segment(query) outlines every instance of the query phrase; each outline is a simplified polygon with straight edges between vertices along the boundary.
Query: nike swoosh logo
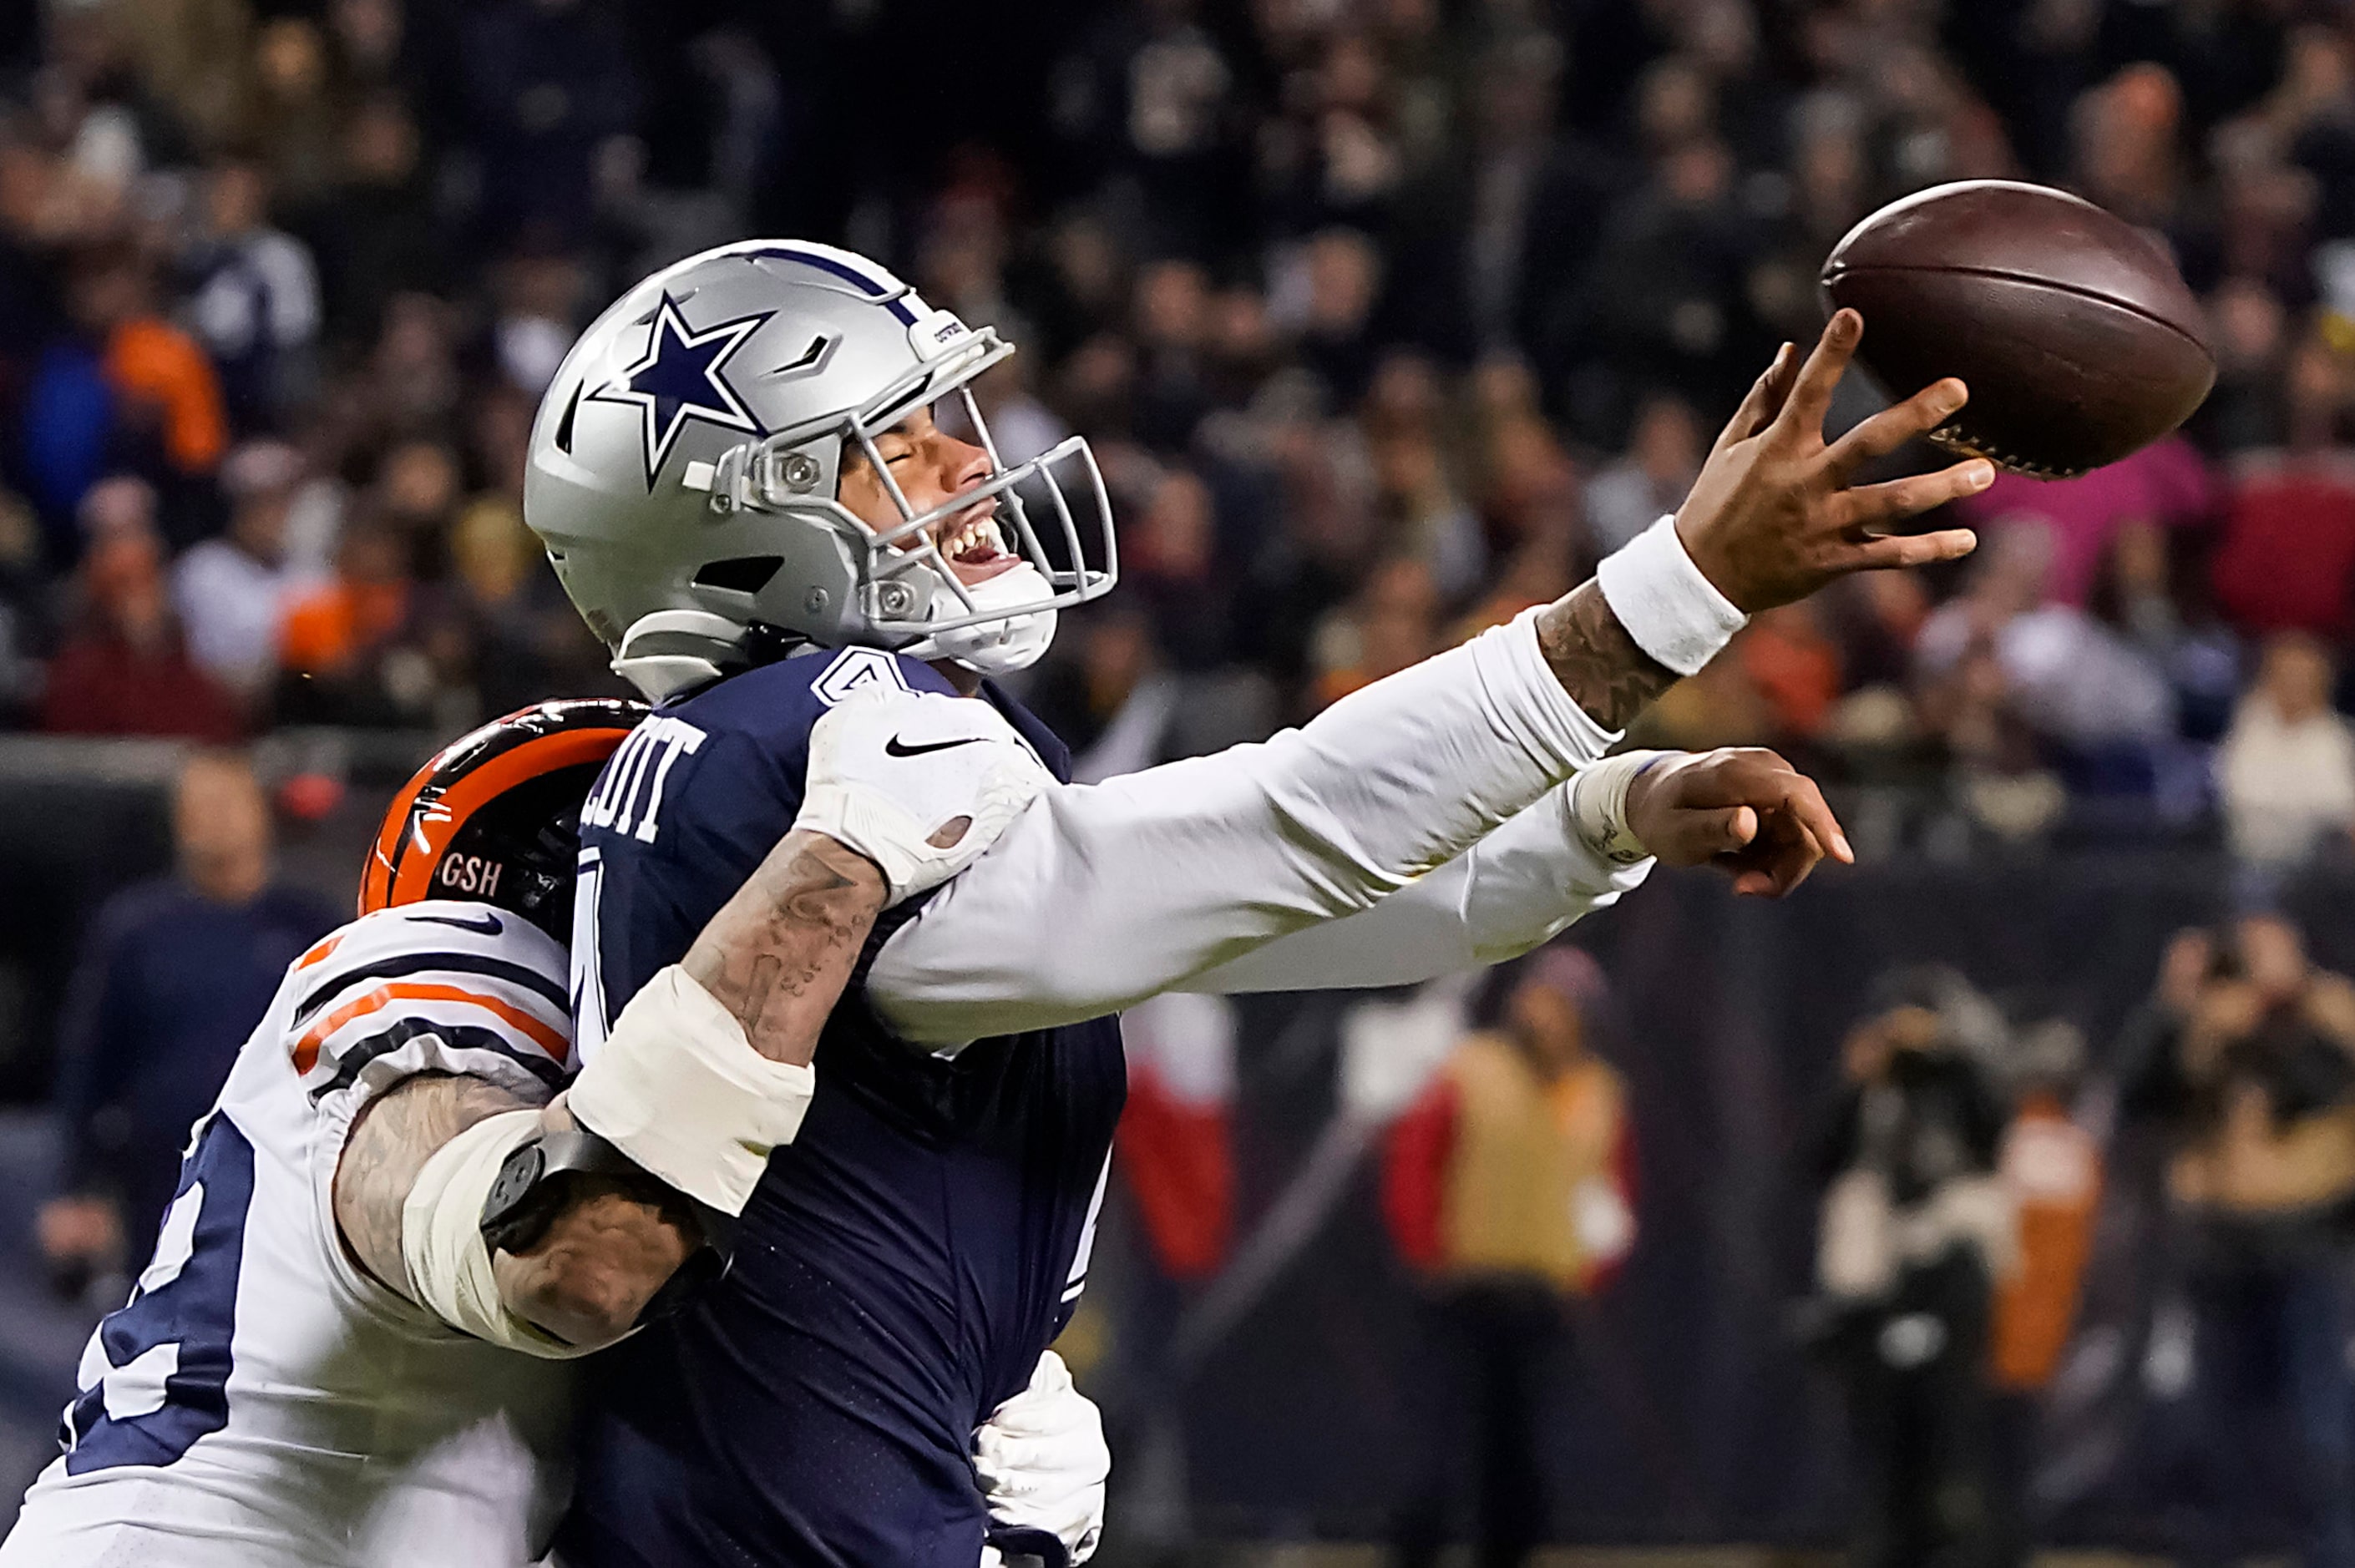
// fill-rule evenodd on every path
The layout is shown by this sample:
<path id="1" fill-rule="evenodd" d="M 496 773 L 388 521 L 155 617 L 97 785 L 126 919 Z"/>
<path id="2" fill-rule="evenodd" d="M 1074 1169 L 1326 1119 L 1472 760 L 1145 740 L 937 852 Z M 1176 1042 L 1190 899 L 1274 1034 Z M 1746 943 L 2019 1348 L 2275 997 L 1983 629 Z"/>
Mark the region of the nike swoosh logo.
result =
<path id="1" fill-rule="evenodd" d="M 496 915 L 486 914 L 479 918 L 471 918 L 426 915 L 410 916 L 415 921 L 442 924 L 486 936 L 498 936 L 504 931 L 503 924 Z"/>
<path id="2" fill-rule="evenodd" d="M 895 758 L 910 758 L 972 744 L 980 744 L 985 737 L 971 737 L 911 746 L 904 744 L 895 736 L 887 741 L 884 749 L 886 755 Z"/>

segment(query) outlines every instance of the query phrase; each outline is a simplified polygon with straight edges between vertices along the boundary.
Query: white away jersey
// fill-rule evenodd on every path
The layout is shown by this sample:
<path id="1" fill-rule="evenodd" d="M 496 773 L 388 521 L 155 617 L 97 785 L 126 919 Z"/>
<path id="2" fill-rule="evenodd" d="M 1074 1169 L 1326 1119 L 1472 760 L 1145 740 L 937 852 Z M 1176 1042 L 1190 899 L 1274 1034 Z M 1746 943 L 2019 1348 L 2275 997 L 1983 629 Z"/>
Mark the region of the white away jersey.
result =
<path id="1" fill-rule="evenodd" d="M 373 1097 L 421 1071 L 474 1075 L 545 1103 L 572 1072 L 564 948 L 518 916 L 481 904 L 435 901 L 371 914 L 329 936 L 294 963 L 191 1143 L 153 1256 L 126 1305 L 100 1324 L 82 1357 L 79 1395 L 64 1414 L 64 1453 L 32 1486 L 17 1527 L 0 1549 L 0 1568 L 515 1568 L 542 1552 L 568 1488 L 568 1364 L 500 1350 L 455 1331 L 368 1277 L 344 1249 L 332 1212 L 332 1181 L 352 1119 Z"/>

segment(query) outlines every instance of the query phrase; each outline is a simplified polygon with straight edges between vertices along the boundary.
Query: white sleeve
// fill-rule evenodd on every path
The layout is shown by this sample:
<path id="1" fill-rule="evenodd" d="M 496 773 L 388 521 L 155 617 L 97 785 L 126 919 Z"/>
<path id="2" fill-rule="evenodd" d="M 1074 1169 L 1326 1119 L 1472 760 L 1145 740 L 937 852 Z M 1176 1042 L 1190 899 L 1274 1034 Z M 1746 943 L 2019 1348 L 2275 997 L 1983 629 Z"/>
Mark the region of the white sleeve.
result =
<path id="1" fill-rule="evenodd" d="M 1231 962 L 1284 935 L 1365 910 L 1444 867 L 1616 742 L 1563 692 L 1538 646 L 1532 613 L 1350 695 L 1298 731 L 1090 786 L 1059 786 L 1041 794 L 988 853 L 947 885 L 885 943 L 869 973 L 868 991 L 888 1022 L 911 1040 L 938 1044 L 1093 1018 Z"/>
<path id="2" fill-rule="evenodd" d="M 1653 860 L 1620 866 L 1595 853 L 1569 826 L 1564 785 L 1508 821 L 1462 855 L 1366 911 L 1300 929 L 1181 982 L 1179 991 L 1227 994 L 1270 991 L 1344 989 L 1406 984 L 1509 960 L 1549 940 L 1585 915 L 1612 905 L 1648 876 Z"/>
<path id="3" fill-rule="evenodd" d="M 292 972 L 301 988 L 283 1043 L 305 1097 L 318 1113 L 346 1128 L 365 1104 L 413 1075 L 432 1073 L 483 1077 L 533 1105 L 547 1104 L 565 1085 L 573 1071 L 564 950 L 516 915 L 475 903 L 425 901 L 365 916 L 317 947 Z"/>

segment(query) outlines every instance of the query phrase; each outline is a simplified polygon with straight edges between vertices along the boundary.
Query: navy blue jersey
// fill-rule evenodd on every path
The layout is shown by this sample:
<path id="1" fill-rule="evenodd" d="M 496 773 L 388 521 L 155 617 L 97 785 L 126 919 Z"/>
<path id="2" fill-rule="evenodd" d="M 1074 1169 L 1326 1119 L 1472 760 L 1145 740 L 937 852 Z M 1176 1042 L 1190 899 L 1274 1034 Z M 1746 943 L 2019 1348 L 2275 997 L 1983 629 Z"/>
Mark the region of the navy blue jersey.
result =
<path id="1" fill-rule="evenodd" d="M 679 1568 L 706 1563 L 974 1568 L 988 1525 L 969 1462 L 973 1430 L 1018 1391 L 1074 1308 L 1125 1079 L 1116 1019 L 975 1043 L 949 1058 L 897 1038 L 867 1002 L 865 962 L 913 904 L 888 914 L 818 1042 L 816 1093 L 794 1143 L 777 1150 L 741 1217 L 730 1272 L 682 1312 L 588 1363 L 581 1476 L 560 1555 L 578 1568 Z M 858 649 L 806 654 L 745 673 L 658 711 L 612 759 L 582 813 L 583 868 L 574 953 L 575 1008 L 584 1054 L 601 1043 L 605 1024 L 659 968 L 681 959 L 694 937 L 791 827 L 801 803 L 809 728 L 831 704 L 868 680 L 948 693 L 948 683 L 922 662 Z M 1068 754 L 1032 716 L 994 689 L 986 694 L 1060 778 Z"/>

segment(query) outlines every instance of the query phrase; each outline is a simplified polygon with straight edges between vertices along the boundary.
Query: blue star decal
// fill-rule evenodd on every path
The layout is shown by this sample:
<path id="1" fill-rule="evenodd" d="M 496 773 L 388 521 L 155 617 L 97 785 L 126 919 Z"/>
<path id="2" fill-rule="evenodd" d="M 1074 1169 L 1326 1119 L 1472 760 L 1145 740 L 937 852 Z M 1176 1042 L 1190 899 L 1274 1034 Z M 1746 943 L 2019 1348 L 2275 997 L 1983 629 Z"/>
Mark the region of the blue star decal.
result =
<path id="1" fill-rule="evenodd" d="M 590 395 L 591 400 L 634 404 L 642 411 L 643 455 L 650 491 L 686 421 L 691 418 L 756 435 L 766 433 L 722 374 L 730 355 L 770 318 L 771 312 L 721 323 L 696 333 L 687 325 L 675 301 L 666 292 L 654 314 L 644 355 L 611 383 Z"/>

